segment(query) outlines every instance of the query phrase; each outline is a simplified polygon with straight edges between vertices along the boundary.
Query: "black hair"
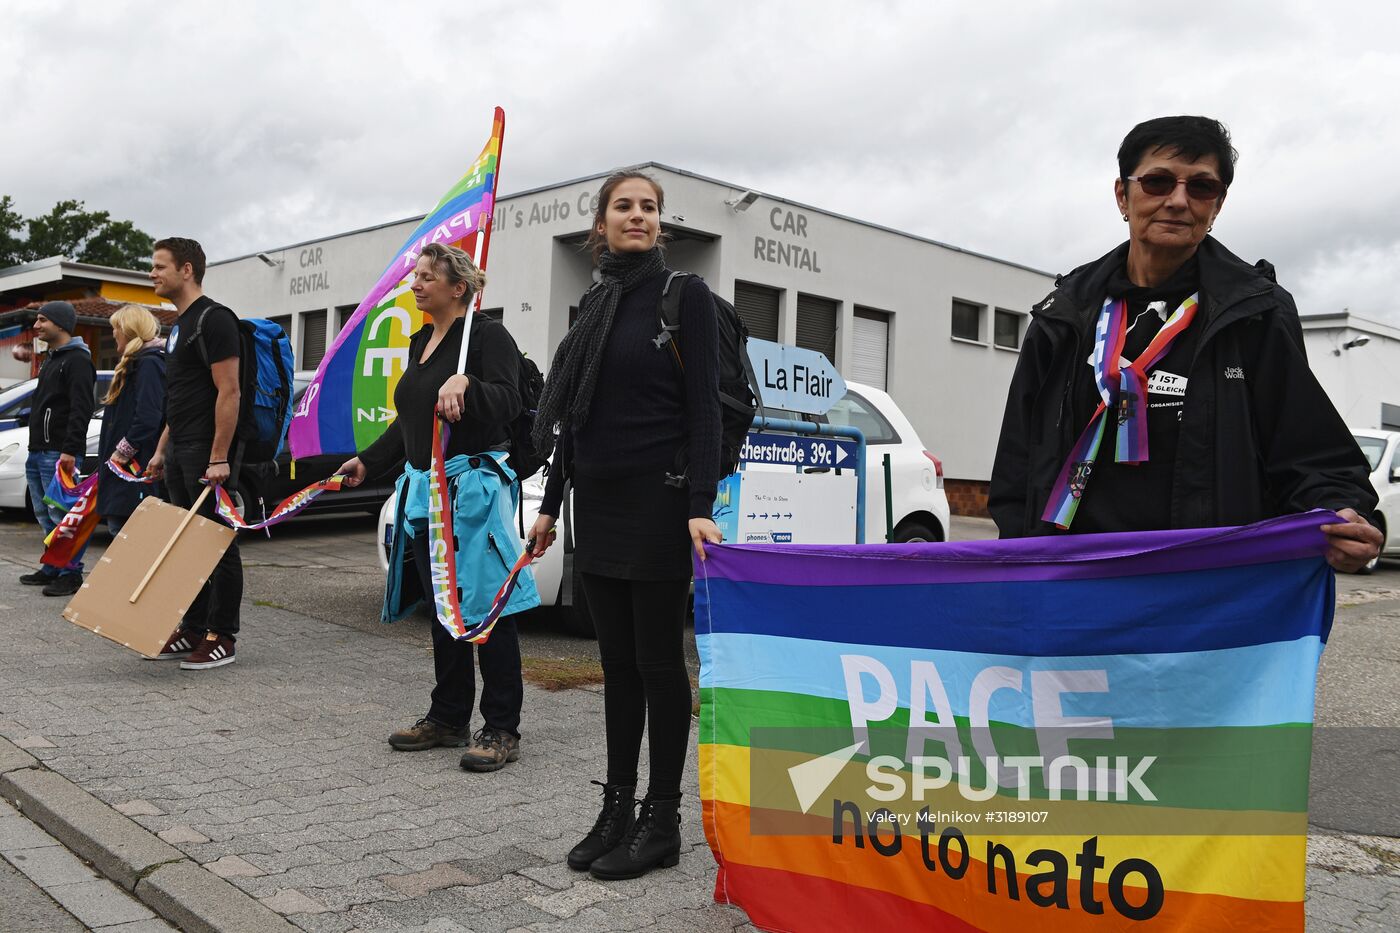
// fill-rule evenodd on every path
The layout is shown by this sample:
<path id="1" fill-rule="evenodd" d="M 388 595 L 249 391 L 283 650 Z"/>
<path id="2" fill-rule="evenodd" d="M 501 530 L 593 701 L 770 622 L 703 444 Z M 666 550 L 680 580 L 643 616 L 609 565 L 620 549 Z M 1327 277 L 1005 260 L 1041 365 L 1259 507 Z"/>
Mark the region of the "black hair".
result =
<path id="1" fill-rule="evenodd" d="M 1212 154 L 1217 159 L 1221 181 L 1228 187 L 1232 182 L 1238 153 L 1232 145 L 1228 129 L 1220 121 L 1202 116 L 1172 116 L 1152 119 L 1138 124 L 1124 138 L 1118 152 L 1119 178 L 1127 178 L 1140 163 L 1144 155 L 1151 151 L 1164 148 L 1169 156 L 1184 158 L 1195 161 Z"/>

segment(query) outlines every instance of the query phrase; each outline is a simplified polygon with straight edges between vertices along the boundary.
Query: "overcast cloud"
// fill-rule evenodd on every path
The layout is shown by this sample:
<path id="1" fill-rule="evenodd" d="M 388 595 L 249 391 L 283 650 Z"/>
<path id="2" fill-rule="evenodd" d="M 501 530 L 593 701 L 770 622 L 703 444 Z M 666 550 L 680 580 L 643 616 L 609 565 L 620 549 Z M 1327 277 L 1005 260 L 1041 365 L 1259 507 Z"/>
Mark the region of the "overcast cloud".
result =
<path id="1" fill-rule="evenodd" d="M 1050 271 L 1063 271 L 1106 252 L 1125 234 L 1111 195 L 1116 146 L 1134 122 L 1168 113 L 1205 113 L 1228 123 L 1242 157 L 1215 233 L 1245 259 L 1269 258 L 1305 313 L 1341 309 L 1400 325 L 1392 284 L 1400 264 L 1400 119 L 1400 17 L 1394 4 L 1212 3 L 1208 4 L 796 2 L 591 3 L 284 3 L 8 2 L 0 10 L 0 113 L 4 114 L 0 186 L 27 216 L 73 196 L 159 236 L 176 233 L 198 237 L 212 258 L 222 258 L 423 213 L 458 176 L 485 139 L 493 105 L 508 112 L 500 192 L 504 194 L 649 159 Z"/>

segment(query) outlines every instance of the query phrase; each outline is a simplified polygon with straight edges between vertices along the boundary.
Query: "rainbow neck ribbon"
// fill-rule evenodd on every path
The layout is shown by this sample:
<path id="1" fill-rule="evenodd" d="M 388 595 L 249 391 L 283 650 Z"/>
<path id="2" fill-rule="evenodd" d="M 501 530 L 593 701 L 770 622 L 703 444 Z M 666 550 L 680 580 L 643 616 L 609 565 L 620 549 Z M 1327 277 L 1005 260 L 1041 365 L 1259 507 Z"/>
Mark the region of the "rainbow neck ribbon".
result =
<path id="1" fill-rule="evenodd" d="M 1115 462 L 1136 465 L 1149 460 L 1146 406 L 1147 374 L 1170 349 L 1177 337 L 1191 324 L 1199 305 L 1197 293 L 1187 298 L 1172 314 L 1139 357 L 1125 368 L 1121 356 L 1128 329 L 1127 302 L 1121 299 L 1106 298 L 1096 325 L 1093 370 L 1101 400 L 1073 448 L 1054 484 L 1041 519 L 1064 530 L 1070 529 L 1097 458 L 1105 429 L 1104 413 L 1111 407 L 1117 415 Z"/>
<path id="2" fill-rule="evenodd" d="M 456 547 L 451 510 L 451 497 L 446 470 L 445 449 L 449 430 L 441 418 L 434 417 L 433 445 L 430 468 L 431 480 L 428 493 L 428 549 L 431 568 L 432 596 L 438 621 L 456 639 L 478 644 L 485 643 L 513 593 L 520 573 L 531 562 L 534 540 L 529 541 L 494 597 L 491 607 L 480 622 L 472 626 L 467 625 L 461 609 L 457 586 Z M 437 572 L 441 565 L 445 565 L 445 572 Z"/>

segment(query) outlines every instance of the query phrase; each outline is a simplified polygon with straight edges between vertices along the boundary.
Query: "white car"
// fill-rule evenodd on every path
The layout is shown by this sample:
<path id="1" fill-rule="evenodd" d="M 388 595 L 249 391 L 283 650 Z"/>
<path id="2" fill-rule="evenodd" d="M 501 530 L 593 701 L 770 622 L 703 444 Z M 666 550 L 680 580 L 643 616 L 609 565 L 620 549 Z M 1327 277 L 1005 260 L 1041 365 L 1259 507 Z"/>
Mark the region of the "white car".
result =
<path id="1" fill-rule="evenodd" d="M 1400 557 L 1400 534 L 1393 538 L 1389 535 L 1389 527 L 1400 527 L 1400 432 L 1373 430 L 1354 430 L 1353 434 L 1371 469 L 1370 479 L 1380 503 L 1370 518 L 1386 537 L 1380 553 L 1386 557 Z M 1374 570 L 1380 560 L 1379 556 L 1361 571 L 1367 573 Z"/>
<path id="2" fill-rule="evenodd" d="M 867 439 L 865 467 L 866 501 L 866 543 L 878 543 L 886 541 L 885 486 L 883 456 L 890 453 L 893 542 L 944 541 L 951 523 L 941 462 L 924 447 L 913 427 L 887 393 L 869 386 L 848 383 L 848 392 L 821 421 L 859 427 Z M 564 578 L 565 555 L 572 552 L 572 539 L 566 517 L 560 523 L 557 543 L 532 565 L 543 605 L 560 607 L 566 627 L 579 634 L 592 635 L 592 625 L 585 608 L 577 604 L 582 591 Z M 534 524 L 544 492 L 542 474 L 522 483 L 522 507 L 516 521 L 527 530 Z M 392 495 L 381 508 L 379 526 L 379 559 L 386 572 L 398 499 Z M 768 408 L 769 417 L 798 417 L 789 413 Z"/>
<path id="3" fill-rule="evenodd" d="M 37 379 L 30 379 L 0 391 L 0 507 L 29 510 L 25 469 L 28 453 L 29 428 L 28 421 L 31 399 L 37 383 Z M 102 420 L 102 408 L 99 400 L 88 430 L 87 441 L 88 453 L 94 456 L 99 442 Z M 111 371 L 99 371 L 95 390 L 96 398 L 100 400 L 106 394 L 112 375 Z"/>

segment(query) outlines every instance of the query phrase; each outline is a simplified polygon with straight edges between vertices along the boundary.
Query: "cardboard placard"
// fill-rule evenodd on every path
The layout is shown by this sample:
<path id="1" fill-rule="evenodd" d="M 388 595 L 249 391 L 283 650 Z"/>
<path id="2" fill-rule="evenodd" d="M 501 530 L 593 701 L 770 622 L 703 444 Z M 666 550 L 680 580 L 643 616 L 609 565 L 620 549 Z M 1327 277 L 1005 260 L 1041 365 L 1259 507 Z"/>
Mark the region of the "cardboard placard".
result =
<path id="1" fill-rule="evenodd" d="M 187 511 L 147 496 L 120 531 L 63 612 L 65 619 L 149 657 L 156 657 L 179 623 L 236 534 L 223 523 L 196 515 L 186 524 Z M 130 599 L 177 531 L 178 538 L 135 601 Z"/>

